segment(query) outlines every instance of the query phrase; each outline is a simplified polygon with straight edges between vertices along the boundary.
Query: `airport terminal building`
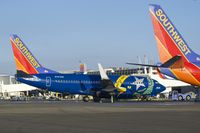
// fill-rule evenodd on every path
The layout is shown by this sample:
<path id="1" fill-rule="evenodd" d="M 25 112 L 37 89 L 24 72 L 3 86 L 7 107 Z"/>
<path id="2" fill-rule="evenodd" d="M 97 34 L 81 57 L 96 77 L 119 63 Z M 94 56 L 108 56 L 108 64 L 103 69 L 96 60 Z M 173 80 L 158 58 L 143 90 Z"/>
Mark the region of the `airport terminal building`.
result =
<path id="1" fill-rule="evenodd" d="M 14 76 L 4 75 L 0 75 L 0 97 L 5 98 L 5 99 L 9 98 L 13 96 L 19 96 L 24 95 L 24 92 L 35 90 L 37 89 L 37 88 L 24 84 L 20 83 L 16 81 Z"/>

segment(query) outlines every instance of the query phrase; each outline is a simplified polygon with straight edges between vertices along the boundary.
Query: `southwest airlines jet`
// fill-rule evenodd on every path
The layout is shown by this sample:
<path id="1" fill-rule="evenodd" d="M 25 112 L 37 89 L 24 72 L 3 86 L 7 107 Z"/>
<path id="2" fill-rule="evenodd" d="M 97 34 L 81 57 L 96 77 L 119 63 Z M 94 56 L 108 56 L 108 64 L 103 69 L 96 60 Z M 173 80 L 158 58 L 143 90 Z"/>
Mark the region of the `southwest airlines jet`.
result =
<path id="1" fill-rule="evenodd" d="M 154 34 L 157 44 L 160 61 L 161 61 L 162 65 L 158 66 L 132 63 L 128 63 L 126 64 L 139 65 L 150 66 L 154 67 L 158 67 L 160 72 L 164 74 L 179 80 L 186 82 L 195 86 L 200 86 L 200 56 L 194 52 L 189 47 L 186 42 L 178 31 L 172 23 L 162 8 L 158 5 L 152 5 L 154 4 L 150 5 L 150 13 L 152 20 L 154 30 Z"/>
<path id="2" fill-rule="evenodd" d="M 93 96 L 94 101 L 97 102 L 101 100 L 101 98 L 111 98 L 111 101 L 113 101 L 113 98 L 133 98 L 134 95 L 150 96 L 154 96 L 161 92 L 165 90 L 165 87 L 160 84 L 156 81 L 147 77 L 138 76 L 122 75 L 107 75 L 102 66 L 98 63 L 100 75 L 79 74 L 78 73 L 68 74 L 63 74 L 43 67 L 33 55 L 22 41 L 17 35 L 11 35 L 10 39 L 13 51 L 17 70 L 16 79 L 21 82 L 29 85 L 50 91 L 63 93 L 66 94 L 76 94 L 85 95 L 83 99 L 84 101 L 88 101 L 88 95 Z"/>

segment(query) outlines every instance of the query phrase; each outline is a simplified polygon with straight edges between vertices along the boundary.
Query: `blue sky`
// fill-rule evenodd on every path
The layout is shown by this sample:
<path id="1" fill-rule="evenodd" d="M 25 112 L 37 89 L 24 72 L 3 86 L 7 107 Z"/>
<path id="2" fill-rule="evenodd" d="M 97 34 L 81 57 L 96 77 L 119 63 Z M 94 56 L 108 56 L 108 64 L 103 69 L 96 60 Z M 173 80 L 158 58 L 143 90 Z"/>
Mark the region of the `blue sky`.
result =
<path id="1" fill-rule="evenodd" d="M 43 66 L 59 71 L 64 70 L 72 69 L 74 70 L 79 68 L 79 61 L 86 63 L 89 69 L 97 69 L 97 63 L 100 62 L 106 67 L 115 66 L 128 66 L 124 64 L 128 61 L 137 62 L 137 55 L 142 57 L 145 55 L 157 62 L 158 60 L 158 55 L 148 8 L 148 3 L 160 4 L 186 41 L 195 52 L 200 53 L 200 14 L 200 0 L 175 0 L 171 1 L 167 0 L 88 0 L 20 0 L 2 0 L 0 3 L 0 14 L 1 18 L 0 27 L 0 74 L 15 74 L 15 67 L 12 50 L 9 40 L 9 35 L 14 33 L 21 37 L 24 42 Z"/>

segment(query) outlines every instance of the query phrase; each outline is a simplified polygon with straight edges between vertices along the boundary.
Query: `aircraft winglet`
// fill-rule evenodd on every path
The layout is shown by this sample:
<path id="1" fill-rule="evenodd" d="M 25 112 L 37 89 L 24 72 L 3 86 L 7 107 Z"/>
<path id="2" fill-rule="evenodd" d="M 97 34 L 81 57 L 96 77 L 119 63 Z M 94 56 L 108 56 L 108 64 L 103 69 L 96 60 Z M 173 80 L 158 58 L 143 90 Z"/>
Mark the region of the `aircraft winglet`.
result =
<path id="1" fill-rule="evenodd" d="M 105 71 L 100 63 L 98 63 L 98 66 L 101 77 L 102 80 L 109 80 L 109 79 Z"/>

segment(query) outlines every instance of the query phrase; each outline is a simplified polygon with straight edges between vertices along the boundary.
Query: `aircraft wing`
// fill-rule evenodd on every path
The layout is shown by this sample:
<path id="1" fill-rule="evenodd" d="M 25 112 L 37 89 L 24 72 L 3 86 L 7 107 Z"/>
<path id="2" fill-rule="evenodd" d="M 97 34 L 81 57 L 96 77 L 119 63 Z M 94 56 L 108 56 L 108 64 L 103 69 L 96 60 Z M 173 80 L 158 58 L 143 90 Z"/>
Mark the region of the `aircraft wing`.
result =
<path id="1" fill-rule="evenodd" d="M 114 92 L 115 88 L 116 89 L 112 81 L 110 80 L 105 71 L 100 63 L 98 63 L 98 66 L 101 78 L 101 83 L 103 88 L 102 91 L 110 93 Z"/>

